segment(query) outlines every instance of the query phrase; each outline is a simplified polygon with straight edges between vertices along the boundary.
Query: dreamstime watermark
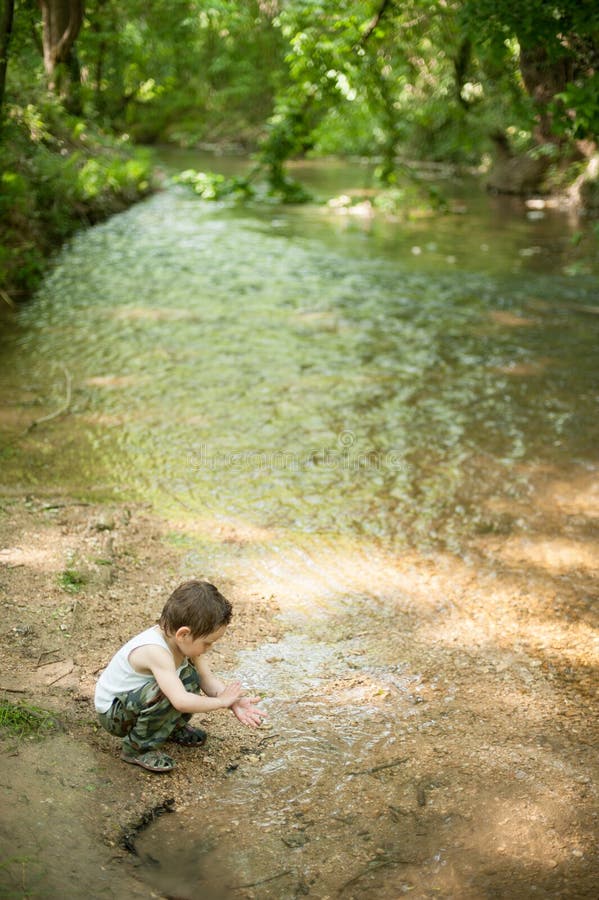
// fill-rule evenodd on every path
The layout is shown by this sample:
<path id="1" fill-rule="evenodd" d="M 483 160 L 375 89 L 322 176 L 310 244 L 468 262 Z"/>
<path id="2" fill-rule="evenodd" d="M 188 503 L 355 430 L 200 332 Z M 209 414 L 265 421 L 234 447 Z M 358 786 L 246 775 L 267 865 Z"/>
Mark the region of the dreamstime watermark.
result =
<path id="1" fill-rule="evenodd" d="M 369 450 L 358 450 L 355 434 L 350 431 L 342 431 L 337 439 L 337 446 L 332 448 L 318 448 L 302 453 L 284 450 L 216 452 L 212 452 L 207 444 L 202 443 L 196 448 L 190 449 L 188 458 L 190 467 L 197 470 L 270 471 L 274 470 L 303 471 L 310 469 L 320 469 L 330 471 L 391 470 L 407 470 L 409 466 L 403 457 L 393 451 Z"/>

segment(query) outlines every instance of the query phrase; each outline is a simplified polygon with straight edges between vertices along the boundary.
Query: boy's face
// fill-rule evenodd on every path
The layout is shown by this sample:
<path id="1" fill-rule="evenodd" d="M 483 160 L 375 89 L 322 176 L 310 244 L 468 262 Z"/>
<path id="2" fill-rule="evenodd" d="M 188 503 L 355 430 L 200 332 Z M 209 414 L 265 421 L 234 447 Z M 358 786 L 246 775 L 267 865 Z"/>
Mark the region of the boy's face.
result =
<path id="1" fill-rule="evenodd" d="M 210 634 L 193 637 L 188 628 L 180 628 L 176 634 L 177 643 L 182 653 L 188 657 L 197 657 L 202 655 L 209 651 L 214 643 L 224 635 L 227 626 L 223 625 Z"/>

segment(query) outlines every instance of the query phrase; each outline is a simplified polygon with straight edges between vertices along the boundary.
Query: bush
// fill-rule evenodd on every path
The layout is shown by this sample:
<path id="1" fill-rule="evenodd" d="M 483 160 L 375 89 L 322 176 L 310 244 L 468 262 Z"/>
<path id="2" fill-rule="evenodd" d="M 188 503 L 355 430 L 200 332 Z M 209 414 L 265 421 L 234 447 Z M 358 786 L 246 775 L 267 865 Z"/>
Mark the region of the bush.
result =
<path id="1" fill-rule="evenodd" d="M 153 187 L 151 159 L 146 151 L 134 150 L 125 142 L 108 137 L 81 120 L 68 115 L 51 96 L 42 95 L 36 104 L 8 105 L 0 146 L 0 289 L 9 300 L 29 295 L 40 281 L 46 256 L 76 230 L 124 208 L 150 191 Z"/>

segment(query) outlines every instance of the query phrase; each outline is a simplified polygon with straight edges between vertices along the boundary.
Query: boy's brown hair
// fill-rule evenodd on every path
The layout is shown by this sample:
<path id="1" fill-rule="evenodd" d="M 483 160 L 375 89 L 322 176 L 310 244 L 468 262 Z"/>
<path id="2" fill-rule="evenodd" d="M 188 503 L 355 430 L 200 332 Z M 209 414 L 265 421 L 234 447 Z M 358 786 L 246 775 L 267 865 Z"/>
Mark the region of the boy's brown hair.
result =
<path id="1" fill-rule="evenodd" d="M 165 604 L 158 623 L 167 634 L 175 634 L 180 627 L 188 627 L 194 639 L 211 633 L 230 622 L 232 614 L 232 607 L 229 601 L 223 597 L 215 586 L 207 582 L 195 580 L 190 580 L 179 585 L 173 592 Z"/>

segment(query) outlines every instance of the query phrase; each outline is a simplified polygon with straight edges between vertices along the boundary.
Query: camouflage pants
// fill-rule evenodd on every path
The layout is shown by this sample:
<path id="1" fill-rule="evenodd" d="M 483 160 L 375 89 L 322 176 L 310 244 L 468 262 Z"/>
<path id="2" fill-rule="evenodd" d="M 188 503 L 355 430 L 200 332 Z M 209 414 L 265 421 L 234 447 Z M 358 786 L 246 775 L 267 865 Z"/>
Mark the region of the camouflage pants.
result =
<path id="1" fill-rule="evenodd" d="M 176 728 L 182 726 L 191 718 L 191 714 L 183 714 L 176 710 L 162 692 L 152 677 L 144 687 L 117 695 L 108 711 L 104 713 L 98 713 L 99 722 L 111 734 L 123 738 L 123 751 L 136 755 L 162 745 Z M 188 663 L 179 673 L 179 677 L 187 691 L 198 694 L 200 690 L 200 679 L 195 667 Z"/>

